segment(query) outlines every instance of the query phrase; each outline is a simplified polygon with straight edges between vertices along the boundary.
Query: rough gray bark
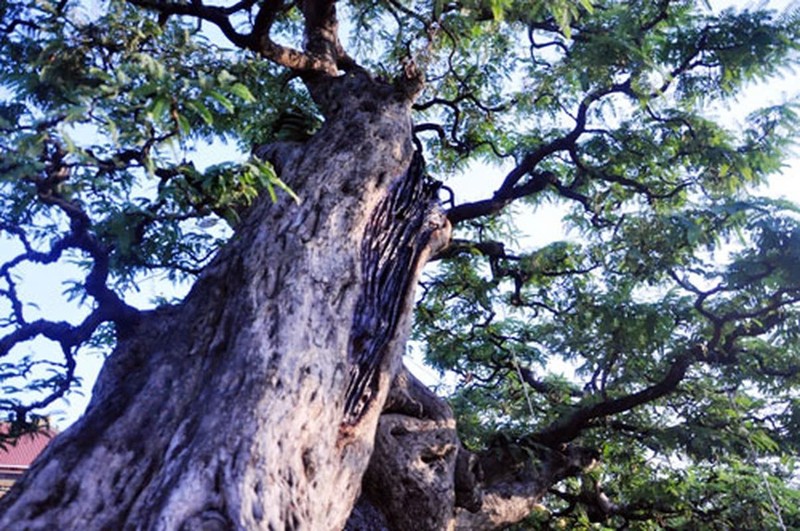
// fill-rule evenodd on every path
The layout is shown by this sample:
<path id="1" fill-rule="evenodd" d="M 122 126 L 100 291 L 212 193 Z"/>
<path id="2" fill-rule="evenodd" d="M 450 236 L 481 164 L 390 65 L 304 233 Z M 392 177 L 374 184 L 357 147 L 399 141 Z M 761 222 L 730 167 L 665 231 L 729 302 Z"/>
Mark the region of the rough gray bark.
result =
<path id="1" fill-rule="evenodd" d="M 455 507 L 455 471 L 460 445 L 455 429 L 455 421 L 451 410 L 445 403 L 439 400 L 409 373 L 401 372 L 393 384 L 384 414 L 380 418 L 375 439 L 375 452 L 364 478 L 364 492 L 369 503 L 379 508 L 390 529 L 450 529 Z"/>
<path id="2" fill-rule="evenodd" d="M 141 315 L 131 334 L 121 340 L 101 373 L 86 415 L 51 444 L 18 487 L 1 502 L 0 529 L 341 529 L 356 501 L 389 385 L 398 368 L 408 329 L 413 284 L 432 247 L 448 239 L 449 227 L 420 180 L 411 181 L 412 148 L 408 97 L 355 71 L 322 87 L 329 96 L 325 126 L 307 145 L 283 152 L 282 176 L 303 200 L 298 205 L 285 198 L 275 205 L 262 200 L 240 225 L 236 236 L 207 269 L 182 304 Z"/>

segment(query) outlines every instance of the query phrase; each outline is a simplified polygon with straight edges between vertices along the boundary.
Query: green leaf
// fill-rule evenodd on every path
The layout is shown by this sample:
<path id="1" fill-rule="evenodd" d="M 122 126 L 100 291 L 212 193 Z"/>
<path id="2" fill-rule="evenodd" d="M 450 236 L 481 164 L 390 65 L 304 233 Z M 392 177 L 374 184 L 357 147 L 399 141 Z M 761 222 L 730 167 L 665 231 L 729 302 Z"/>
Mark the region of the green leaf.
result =
<path id="1" fill-rule="evenodd" d="M 152 105 L 150 109 L 150 113 L 154 120 L 161 120 L 165 118 L 168 114 L 170 107 L 171 103 L 170 99 L 164 96 L 159 96 L 154 99 Z"/>
<path id="2" fill-rule="evenodd" d="M 256 101 L 255 97 L 252 94 L 248 87 L 241 83 L 237 82 L 230 86 L 228 90 L 233 94 L 237 96 L 246 102 L 251 103 Z"/>
<path id="3" fill-rule="evenodd" d="M 217 90 L 209 90 L 208 95 L 210 96 L 224 107 L 227 111 L 232 112 L 235 110 L 235 106 L 231 100 Z"/>
<path id="4" fill-rule="evenodd" d="M 193 111 L 201 117 L 204 122 L 208 125 L 213 125 L 214 121 L 213 115 L 211 113 L 205 105 L 198 101 L 187 101 L 185 104 L 187 108 L 191 109 Z"/>
<path id="5" fill-rule="evenodd" d="M 189 121 L 186 116 L 182 114 L 174 113 L 174 115 L 177 120 L 180 131 L 185 137 L 191 133 L 191 125 Z"/>

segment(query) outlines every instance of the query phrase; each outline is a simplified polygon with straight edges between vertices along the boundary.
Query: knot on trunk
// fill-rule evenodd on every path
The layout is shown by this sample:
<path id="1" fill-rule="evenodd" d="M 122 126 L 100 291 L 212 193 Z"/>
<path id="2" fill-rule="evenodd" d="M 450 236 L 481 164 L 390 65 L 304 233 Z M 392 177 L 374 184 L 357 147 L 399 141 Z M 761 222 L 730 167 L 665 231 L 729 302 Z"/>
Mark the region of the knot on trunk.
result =
<path id="1" fill-rule="evenodd" d="M 382 415 L 377 430 L 373 457 L 364 479 L 364 491 L 377 495 L 370 497 L 371 501 L 380 507 L 394 529 L 447 529 L 452 519 L 455 501 L 454 476 L 459 445 L 453 420 L 424 420 L 397 414 Z"/>
<path id="2" fill-rule="evenodd" d="M 186 519 L 180 527 L 180 531 L 227 531 L 235 527 L 231 521 L 221 512 L 215 509 L 207 509 Z"/>
<path id="3" fill-rule="evenodd" d="M 453 530 L 457 506 L 473 512 L 480 509 L 482 498 L 480 487 L 481 476 L 477 457 L 463 448 L 457 436 L 453 412 L 447 403 L 432 392 L 404 368 L 394 381 L 376 432 L 375 449 L 363 481 L 362 495 L 346 528 L 350 531 L 366 529 L 364 522 L 373 522 L 376 528 Z"/>

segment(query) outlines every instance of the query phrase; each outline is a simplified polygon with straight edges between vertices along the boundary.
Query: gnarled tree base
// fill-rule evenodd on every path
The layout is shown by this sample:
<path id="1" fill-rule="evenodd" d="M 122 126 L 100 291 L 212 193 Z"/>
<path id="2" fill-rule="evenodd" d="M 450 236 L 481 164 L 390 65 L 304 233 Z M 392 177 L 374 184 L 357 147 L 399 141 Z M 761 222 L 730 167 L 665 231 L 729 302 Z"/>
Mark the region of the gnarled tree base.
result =
<path id="1" fill-rule="evenodd" d="M 566 477 L 577 474 L 594 463 L 595 453 L 579 448 L 564 447 L 562 451 L 545 449 L 536 467 L 500 449 L 492 449 L 478 455 L 462 447 L 457 435 L 455 419 L 449 406 L 404 369 L 395 379 L 384 410 L 378 422 L 374 451 L 363 481 L 363 490 L 345 529 L 349 531 L 364 531 L 373 529 L 399 531 L 411 529 L 428 530 L 484 530 L 499 529 L 522 520 L 530 515 L 550 488 Z"/>
<path id="2" fill-rule="evenodd" d="M 237 228 L 237 234 L 207 268 L 182 304 L 137 316 L 99 376 L 86 416 L 54 441 L 17 487 L 0 502 L 0 529 L 342 529 L 354 503 L 371 453 L 378 417 L 401 358 L 407 336 L 415 281 L 433 246 L 449 237 L 449 227 L 436 206 L 435 190 L 428 189 L 414 158 L 409 114 L 411 102 L 404 93 L 357 71 L 338 78 L 317 79 L 314 90 L 327 114 L 324 126 L 306 145 L 280 151 L 281 176 L 302 200 L 297 204 L 286 196 L 273 205 L 267 197 L 256 204 Z"/>

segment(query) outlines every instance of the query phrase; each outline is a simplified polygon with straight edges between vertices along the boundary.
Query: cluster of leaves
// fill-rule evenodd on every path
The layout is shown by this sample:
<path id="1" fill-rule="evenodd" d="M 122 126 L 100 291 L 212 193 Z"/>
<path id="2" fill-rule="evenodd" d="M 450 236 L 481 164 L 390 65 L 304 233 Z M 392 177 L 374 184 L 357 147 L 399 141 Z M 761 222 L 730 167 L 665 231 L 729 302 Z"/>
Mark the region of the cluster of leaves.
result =
<path id="1" fill-rule="evenodd" d="M 501 432 L 521 446 L 579 444 L 602 449 L 602 474 L 593 479 L 616 504 L 616 515 L 595 513 L 595 517 L 613 526 L 640 521 L 680 527 L 690 522 L 768 522 L 778 528 L 777 515 L 790 527 L 797 525 L 796 459 L 800 448 L 797 427 L 800 380 L 800 283 L 796 265 L 800 255 L 798 210 L 782 202 L 755 198 L 700 208 L 694 202 L 668 212 L 632 211 L 607 229 L 584 231 L 582 241 L 556 242 L 518 257 L 506 253 L 488 258 L 475 251 L 441 263 L 425 282 L 424 297 L 418 307 L 415 334 L 424 346 L 428 362 L 459 377 L 453 397 L 463 441 L 478 450 Z M 588 479 L 567 481 L 553 492 L 551 525 L 572 528 L 587 523 L 596 497 L 583 495 Z M 730 490 L 736 481 L 750 484 L 750 488 Z"/>
<path id="2" fill-rule="evenodd" d="M 174 281 L 194 276 L 232 231 L 215 223 L 221 219 L 235 227 L 241 213 L 261 191 L 288 190 L 269 165 L 247 156 L 254 145 L 275 138 L 279 109 L 308 107 L 308 97 L 270 64 L 211 42 L 201 26 L 176 19 L 163 20 L 119 0 L 102 3 L 101 15 L 90 13 L 82 2 L 0 2 L 0 212 L 0 238 L 5 242 L 0 269 L 0 303 L 8 316 L 0 324 L 0 357 L 5 359 L 0 377 L 6 390 L 0 409 L 19 423 L 66 393 L 75 382 L 74 357 L 79 347 L 92 336 L 111 338 L 97 330 L 98 324 L 116 314 L 129 312 L 123 299 L 146 276 L 159 275 Z M 78 261 L 90 274 L 70 285 L 68 295 L 83 300 L 91 316 L 77 326 L 30 319 L 30 309 L 18 296 L 17 284 L 32 264 L 61 264 Z M 44 338 L 59 346 L 61 362 L 48 355 L 36 338 Z M 26 352 L 39 351 L 33 366 L 25 363 Z M 210 146 L 227 153 L 221 165 L 219 155 L 209 154 Z M 32 368 L 47 364 L 44 372 Z"/>

